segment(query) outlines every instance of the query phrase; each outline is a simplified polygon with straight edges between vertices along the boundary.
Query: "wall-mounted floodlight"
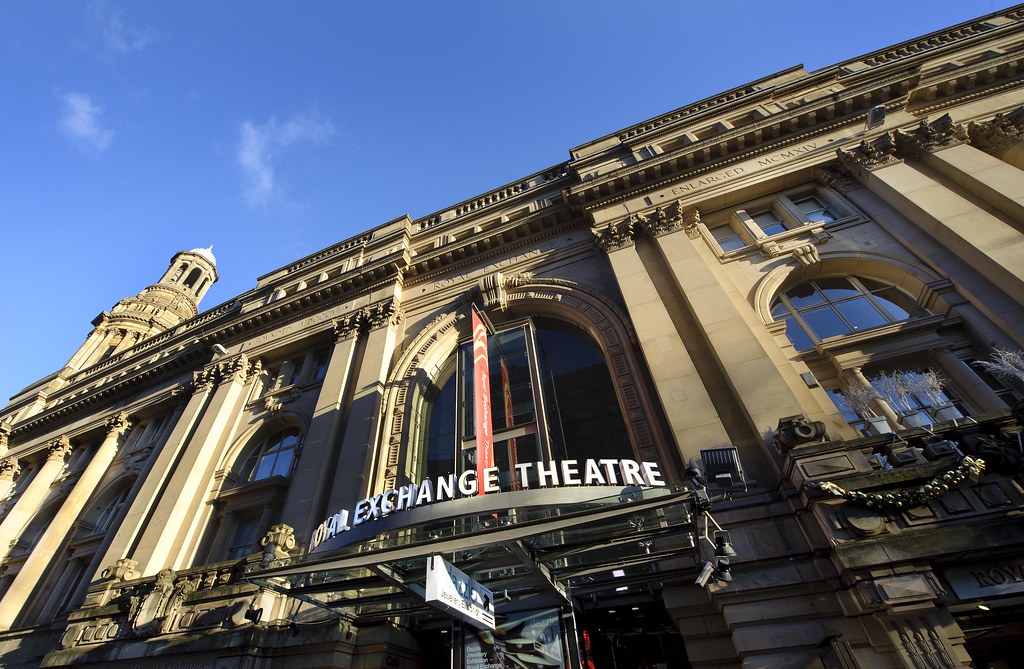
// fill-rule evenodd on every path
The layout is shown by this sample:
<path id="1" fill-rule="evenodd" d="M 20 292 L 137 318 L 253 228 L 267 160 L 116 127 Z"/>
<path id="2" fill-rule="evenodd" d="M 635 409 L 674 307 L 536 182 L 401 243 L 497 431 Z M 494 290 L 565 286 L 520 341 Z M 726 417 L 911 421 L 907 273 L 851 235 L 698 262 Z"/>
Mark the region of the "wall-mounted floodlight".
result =
<path id="1" fill-rule="evenodd" d="M 712 576 L 718 581 L 727 582 L 731 582 L 733 579 L 731 572 L 730 558 L 726 557 L 719 557 L 717 560 L 717 564 Z"/>
<path id="2" fill-rule="evenodd" d="M 736 557 L 737 554 L 731 543 L 731 538 L 728 531 L 717 531 L 714 533 L 715 555 L 719 557 Z"/>
<path id="3" fill-rule="evenodd" d="M 868 111 L 864 130 L 866 131 L 884 124 L 886 113 L 886 107 L 883 105 L 877 105 L 870 108 Z"/>

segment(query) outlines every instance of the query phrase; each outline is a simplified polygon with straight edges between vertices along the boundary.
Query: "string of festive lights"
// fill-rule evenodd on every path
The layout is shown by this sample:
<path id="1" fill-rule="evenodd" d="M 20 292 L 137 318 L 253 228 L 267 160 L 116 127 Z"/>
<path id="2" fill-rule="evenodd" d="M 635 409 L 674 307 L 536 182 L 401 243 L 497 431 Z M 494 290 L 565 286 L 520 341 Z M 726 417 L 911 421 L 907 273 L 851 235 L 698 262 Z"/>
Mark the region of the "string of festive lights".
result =
<path id="1" fill-rule="evenodd" d="M 978 478 L 985 468 L 985 461 L 965 455 L 955 467 L 934 477 L 919 487 L 868 493 L 857 491 L 849 491 L 831 482 L 817 482 L 816 487 L 837 496 L 842 497 L 853 503 L 876 509 L 897 509 L 922 505 L 939 498 L 969 478 Z"/>

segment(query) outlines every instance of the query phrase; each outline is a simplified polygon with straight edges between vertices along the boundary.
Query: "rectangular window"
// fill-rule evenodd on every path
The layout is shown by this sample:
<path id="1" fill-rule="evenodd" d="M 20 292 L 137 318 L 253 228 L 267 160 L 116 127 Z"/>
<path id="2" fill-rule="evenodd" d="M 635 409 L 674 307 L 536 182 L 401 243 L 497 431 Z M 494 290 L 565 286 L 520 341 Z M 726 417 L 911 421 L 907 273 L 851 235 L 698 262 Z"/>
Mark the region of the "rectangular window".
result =
<path id="1" fill-rule="evenodd" d="M 226 553 L 225 560 L 239 559 L 255 552 L 256 536 L 259 528 L 260 516 L 257 512 L 244 515 L 236 515 L 233 520 L 234 528 Z"/>
<path id="2" fill-rule="evenodd" d="M 723 252 L 727 253 L 731 251 L 742 248 L 747 245 L 742 238 L 733 228 L 730 224 L 726 223 L 709 229 L 712 235 L 718 243 Z"/>
<path id="3" fill-rule="evenodd" d="M 751 213 L 750 217 L 766 237 L 785 232 L 787 228 L 783 220 L 771 210 L 767 210 L 758 212 Z"/>
<path id="4" fill-rule="evenodd" d="M 828 223 L 836 220 L 835 214 L 816 197 L 812 195 L 804 195 L 802 196 L 796 196 L 791 200 L 794 207 L 800 214 L 803 221 L 810 222 L 823 222 Z"/>

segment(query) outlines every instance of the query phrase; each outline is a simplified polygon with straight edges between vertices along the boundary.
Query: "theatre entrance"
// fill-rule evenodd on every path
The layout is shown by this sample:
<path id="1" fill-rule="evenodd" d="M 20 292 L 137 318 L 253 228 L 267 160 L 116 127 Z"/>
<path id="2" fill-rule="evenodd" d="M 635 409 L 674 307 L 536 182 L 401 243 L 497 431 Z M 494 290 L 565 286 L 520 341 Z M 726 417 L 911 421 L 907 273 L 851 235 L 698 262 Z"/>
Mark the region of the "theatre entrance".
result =
<path id="1" fill-rule="evenodd" d="M 336 614 L 352 626 L 357 656 L 387 647 L 386 661 L 403 668 L 502 669 L 509 668 L 622 669 L 689 666 L 681 637 L 672 625 L 660 596 L 663 582 L 693 581 L 702 564 L 692 491 L 684 486 L 641 488 L 588 487 L 517 491 L 456 500 L 393 515 L 361 526 L 344 537 L 348 543 L 298 558 L 255 567 L 246 574 L 250 581 Z M 480 586 L 493 610 L 493 627 L 455 616 L 427 599 L 427 569 L 437 556 Z"/>

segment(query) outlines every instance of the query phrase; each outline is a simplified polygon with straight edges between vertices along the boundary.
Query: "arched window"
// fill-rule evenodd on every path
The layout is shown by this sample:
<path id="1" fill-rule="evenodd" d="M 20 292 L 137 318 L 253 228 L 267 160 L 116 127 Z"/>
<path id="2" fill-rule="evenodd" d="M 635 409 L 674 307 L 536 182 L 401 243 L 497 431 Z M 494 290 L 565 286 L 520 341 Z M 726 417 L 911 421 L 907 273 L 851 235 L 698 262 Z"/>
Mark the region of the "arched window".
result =
<path id="1" fill-rule="evenodd" d="M 199 268 L 194 268 L 189 274 L 183 283 L 186 287 L 191 288 L 194 286 L 199 279 L 203 271 Z"/>
<path id="2" fill-rule="evenodd" d="M 559 321 L 538 319 L 504 326 L 488 338 L 491 404 L 495 465 L 501 473 L 513 471 L 515 463 L 569 459 L 635 457 L 605 358 L 595 343 L 579 329 Z M 413 480 L 458 472 L 475 467 L 475 437 L 471 342 L 463 342 L 458 353 L 440 367 L 432 384 L 421 390 L 417 416 L 419 423 L 410 457 L 409 475 Z M 502 489 L 514 489 L 524 482 L 501 479 Z"/>
<path id="3" fill-rule="evenodd" d="M 130 491 L 130 486 L 124 485 L 113 495 L 108 499 L 96 519 L 93 530 L 94 535 L 104 532 L 111 527 L 112 523 L 117 517 L 127 501 Z"/>
<path id="4" fill-rule="evenodd" d="M 289 427 L 270 433 L 254 447 L 250 451 L 238 471 L 239 478 L 245 481 L 255 482 L 275 476 L 287 477 L 291 474 L 299 446 L 301 433 L 297 428 Z"/>
<path id="5" fill-rule="evenodd" d="M 923 315 L 928 314 L 911 296 L 896 287 L 870 278 L 855 276 L 818 277 L 787 289 L 775 298 L 771 311 L 773 318 L 783 320 L 787 323 L 786 334 L 797 350 L 813 349 L 816 343 L 831 337 L 856 333 Z"/>

